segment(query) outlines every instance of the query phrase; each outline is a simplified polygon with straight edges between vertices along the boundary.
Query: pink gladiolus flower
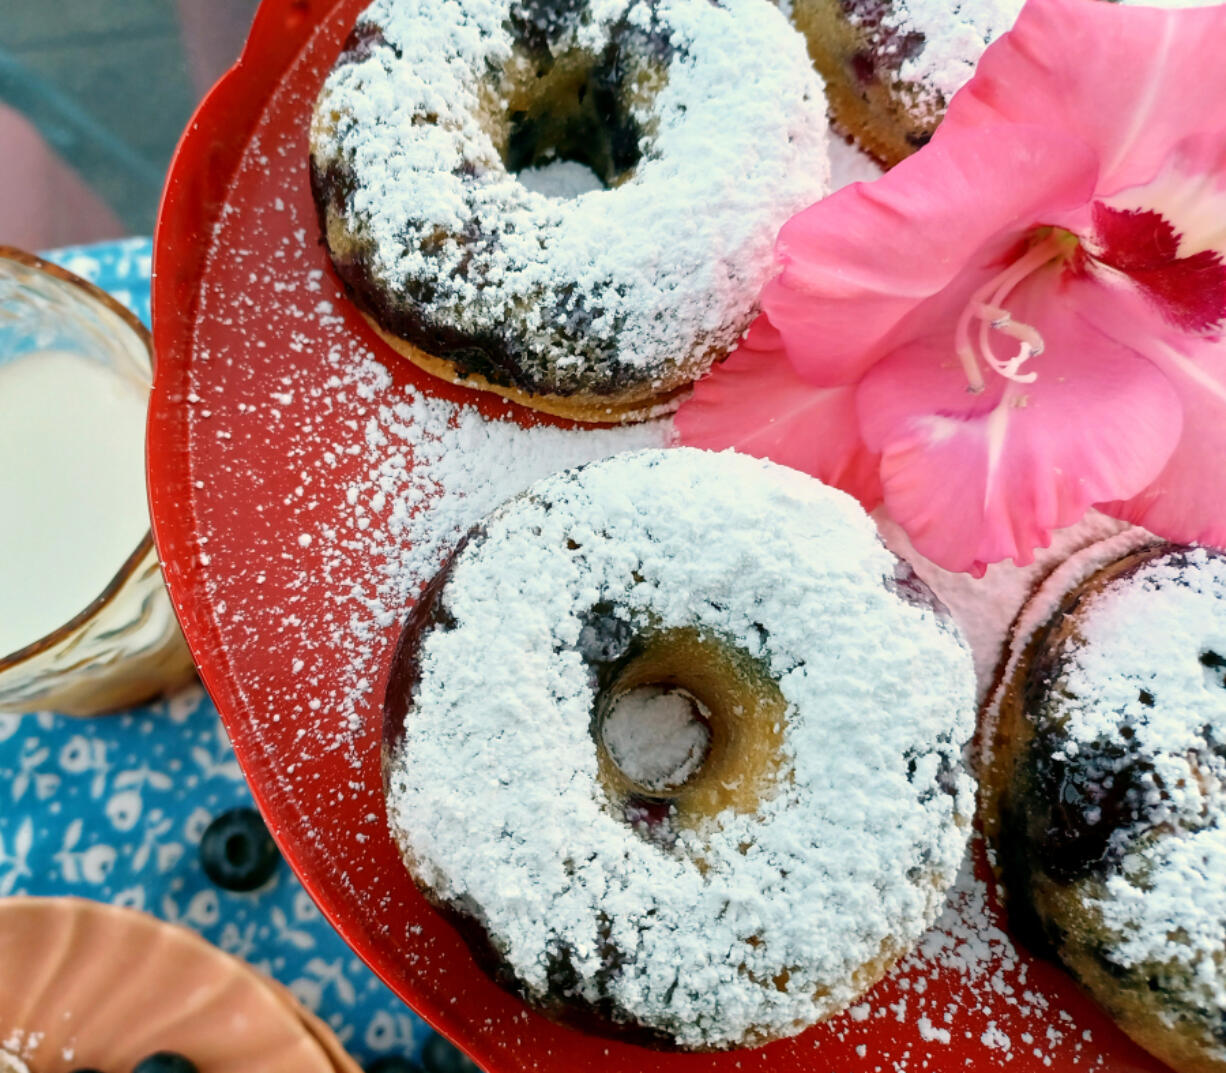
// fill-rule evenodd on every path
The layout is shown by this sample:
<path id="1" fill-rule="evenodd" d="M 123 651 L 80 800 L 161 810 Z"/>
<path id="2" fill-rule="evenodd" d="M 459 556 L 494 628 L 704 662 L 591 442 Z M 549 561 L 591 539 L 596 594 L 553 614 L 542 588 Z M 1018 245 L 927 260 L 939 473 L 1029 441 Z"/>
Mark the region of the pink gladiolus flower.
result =
<path id="1" fill-rule="evenodd" d="M 677 418 L 683 441 L 706 447 L 732 446 L 801 468 L 856 495 L 870 510 L 883 500 L 918 550 L 945 568 L 981 573 L 986 563 L 1012 558 L 1020 564 L 1092 506 L 1174 540 L 1226 545 L 1226 119 L 1225 6 L 1170 11 L 1077 0 L 1029 0 L 1014 30 L 989 49 L 929 146 L 875 182 L 846 188 L 792 218 L 778 238 L 783 273 L 763 291 L 763 315 L 740 348 L 702 384 Z"/>

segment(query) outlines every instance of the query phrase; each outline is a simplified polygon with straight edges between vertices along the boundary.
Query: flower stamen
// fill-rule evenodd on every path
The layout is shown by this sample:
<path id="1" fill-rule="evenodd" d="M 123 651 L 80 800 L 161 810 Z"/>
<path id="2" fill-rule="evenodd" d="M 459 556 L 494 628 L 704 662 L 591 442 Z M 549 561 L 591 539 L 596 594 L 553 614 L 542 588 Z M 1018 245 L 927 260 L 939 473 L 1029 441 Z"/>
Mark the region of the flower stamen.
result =
<path id="1" fill-rule="evenodd" d="M 1054 260 L 1064 259 L 1076 245 L 1077 239 L 1068 232 L 1052 228 L 1021 257 L 975 291 L 960 317 L 955 330 L 955 349 L 972 393 L 983 392 L 985 384 L 979 365 L 979 357 L 1003 378 L 1019 383 L 1033 383 L 1038 375 L 1034 372 L 1022 373 L 1022 365 L 1045 350 L 1043 338 L 1035 327 L 1015 319 L 1004 304 L 1012 292 L 1028 277 Z M 1020 343 L 1017 353 L 1007 360 L 1001 360 L 991 346 L 991 333 L 994 329 Z M 977 346 L 971 343 L 971 324 L 978 322 Z"/>

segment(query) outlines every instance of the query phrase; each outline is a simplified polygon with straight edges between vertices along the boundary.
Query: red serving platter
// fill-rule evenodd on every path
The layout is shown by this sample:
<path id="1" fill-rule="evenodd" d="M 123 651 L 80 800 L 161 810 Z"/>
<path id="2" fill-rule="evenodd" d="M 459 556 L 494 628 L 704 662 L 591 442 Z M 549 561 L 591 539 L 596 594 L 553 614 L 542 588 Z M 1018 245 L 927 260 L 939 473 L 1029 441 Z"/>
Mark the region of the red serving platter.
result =
<path id="1" fill-rule="evenodd" d="M 912 959 L 873 991 L 855 1012 L 763 1049 L 714 1055 L 665 1055 L 553 1025 L 498 987 L 477 968 L 460 938 L 418 895 L 385 828 L 380 772 L 381 692 L 399 628 L 393 623 L 362 642 L 343 641 L 342 590 L 371 569 L 354 546 L 301 539 L 339 520 L 347 489 L 370 462 L 344 445 L 359 442 L 374 403 L 337 383 L 338 370 L 373 351 L 392 374 L 391 392 L 409 387 L 475 407 L 490 418 L 530 423 L 542 419 L 425 376 L 387 351 L 348 304 L 320 245 L 307 176 L 307 126 L 312 100 L 365 0 L 263 0 L 240 62 L 213 89 L 193 118 L 173 161 L 156 232 L 153 297 L 156 367 L 149 422 L 148 471 L 153 526 L 171 595 L 205 683 L 223 718 L 242 766 L 285 856 L 337 930 L 401 998 L 492 1073 L 684 1073 L 767 1070 L 777 1073 L 971 1069 L 1156 1071 L 1164 1068 L 1132 1045 L 1052 964 L 1010 952 L 989 974 L 960 971 L 954 958 Z"/>

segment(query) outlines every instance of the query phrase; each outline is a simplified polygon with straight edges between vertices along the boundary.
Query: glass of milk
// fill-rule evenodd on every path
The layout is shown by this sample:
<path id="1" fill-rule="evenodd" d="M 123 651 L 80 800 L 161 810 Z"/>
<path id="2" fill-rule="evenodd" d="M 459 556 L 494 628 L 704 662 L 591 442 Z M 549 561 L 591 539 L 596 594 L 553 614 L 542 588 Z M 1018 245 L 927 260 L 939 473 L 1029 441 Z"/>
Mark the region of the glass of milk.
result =
<path id="1" fill-rule="evenodd" d="M 137 319 L 103 292 L 68 272 L 23 252 L 0 246 L 0 711 L 54 710 L 82 716 L 131 706 L 188 680 L 192 664 L 164 587 L 150 532 L 144 474 L 144 430 L 152 364 L 151 338 Z"/>

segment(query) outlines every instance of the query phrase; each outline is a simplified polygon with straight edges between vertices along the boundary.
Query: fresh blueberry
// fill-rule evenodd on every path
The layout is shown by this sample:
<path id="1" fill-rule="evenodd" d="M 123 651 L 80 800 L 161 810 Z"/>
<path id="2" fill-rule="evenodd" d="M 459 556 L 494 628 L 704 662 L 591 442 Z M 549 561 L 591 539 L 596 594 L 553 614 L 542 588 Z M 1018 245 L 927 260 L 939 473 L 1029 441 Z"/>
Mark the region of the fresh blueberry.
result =
<path id="1" fill-rule="evenodd" d="M 259 813 L 249 808 L 238 808 L 224 813 L 213 820 L 205 831 L 200 846 L 201 865 L 211 881 L 221 888 L 232 891 L 252 891 L 267 883 L 278 867 L 279 853 Z"/>
<path id="2" fill-rule="evenodd" d="M 376 1059 L 364 1067 L 366 1073 L 423 1073 L 418 1065 L 402 1056 L 396 1055 L 388 1055 Z"/>
<path id="3" fill-rule="evenodd" d="M 166 1051 L 161 1051 L 144 1058 L 133 1068 L 132 1073 L 199 1073 L 197 1067 L 189 1060 L 183 1056 L 174 1052 Z"/>
<path id="4" fill-rule="evenodd" d="M 427 1041 L 423 1049 L 422 1057 L 425 1073 L 482 1073 L 481 1068 L 440 1035 L 435 1034 Z"/>

